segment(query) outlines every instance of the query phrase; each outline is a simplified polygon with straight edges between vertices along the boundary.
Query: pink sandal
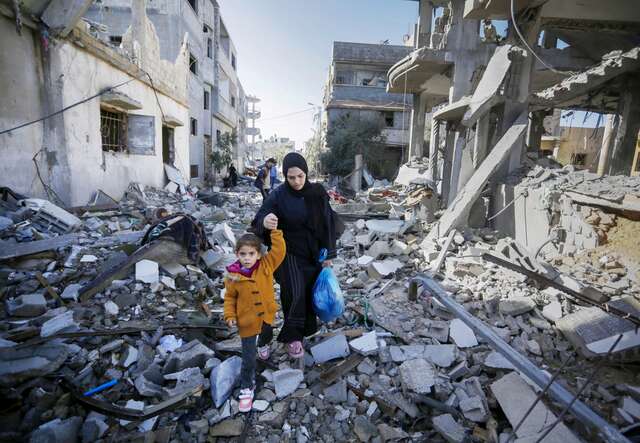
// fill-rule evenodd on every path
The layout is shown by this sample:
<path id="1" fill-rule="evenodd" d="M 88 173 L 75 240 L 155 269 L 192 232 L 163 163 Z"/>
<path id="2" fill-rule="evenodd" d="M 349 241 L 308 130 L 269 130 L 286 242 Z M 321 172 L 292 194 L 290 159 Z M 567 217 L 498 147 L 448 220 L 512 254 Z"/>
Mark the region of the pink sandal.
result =
<path id="1" fill-rule="evenodd" d="M 266 346 L 258 347 L 257 351 L 258 357 L 260 360 L 265 361 L 269 359 L 270 355 L 270 346 L 268 345 L 264 345 Z"/>
<path id="2" fill-rule="evenodd" d="M 290 357 L 298 359 L 298 358 L 302 358 L 304 355 L 304 349 L 301 341 L 294 341 L 292 342 L 287 344 L 287 351 Z"/>
<path id="3" fill-rule="evenodd" d="M 240 391 L 239 400 L 239 412 L 247 412 L 251 411 L 253 403 L 254 394 L 254 390 L 250 388 L 245 388 Z"/>

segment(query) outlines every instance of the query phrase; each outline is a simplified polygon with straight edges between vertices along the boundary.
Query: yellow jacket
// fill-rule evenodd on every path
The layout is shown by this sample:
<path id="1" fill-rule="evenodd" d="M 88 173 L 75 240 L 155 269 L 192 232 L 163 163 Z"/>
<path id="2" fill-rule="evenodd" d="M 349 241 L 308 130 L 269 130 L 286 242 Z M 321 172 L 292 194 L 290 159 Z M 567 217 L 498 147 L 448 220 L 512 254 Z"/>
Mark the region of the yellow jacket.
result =
<path id="1" fill-rule="evenodd" d="M 244 338 L 258 335 L 261 331 L 263 322 L 273 325 L 278 307 L 275 301 L 273 278 L 274 271 L 278 268 L 284 259 L 286 251 L 282 230 L 271 230 L 271 237 L 272 246 L 270 251 L 260 259 L 260 264 L 250 277 L 237 273 L 228 273 L 225 278 L 224 317 L 225 321 L 236 319 L 240 337 Z"/>

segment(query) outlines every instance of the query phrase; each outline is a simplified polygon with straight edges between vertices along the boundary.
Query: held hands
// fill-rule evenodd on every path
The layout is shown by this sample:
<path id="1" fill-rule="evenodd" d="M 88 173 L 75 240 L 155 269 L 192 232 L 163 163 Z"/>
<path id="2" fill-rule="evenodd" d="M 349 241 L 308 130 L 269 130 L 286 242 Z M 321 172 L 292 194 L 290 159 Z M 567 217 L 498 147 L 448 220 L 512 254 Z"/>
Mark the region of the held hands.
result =
<path id="1" fill-rule="evenodd" d="M 228 327 L 230 328 L 234 328 L 237 324 L 237 320 L 235 319 L 228 319 L 227 322 Z"/>
<path id="2" fill-rule="evenodd" d="M 332 265 L 332 260 L 326 260 L 322 262 L 322 267 L 324 268 L 333 266 Z"/>
<path id="3" fill-rule="evenodd" d="M 271 230 L 277 229 L 278 221 L 278 219 L 276 215 L 272 213 L 268 213 L 270 214 L 266 215 L 263 221 L 263 225 L 266 229 Z"/>

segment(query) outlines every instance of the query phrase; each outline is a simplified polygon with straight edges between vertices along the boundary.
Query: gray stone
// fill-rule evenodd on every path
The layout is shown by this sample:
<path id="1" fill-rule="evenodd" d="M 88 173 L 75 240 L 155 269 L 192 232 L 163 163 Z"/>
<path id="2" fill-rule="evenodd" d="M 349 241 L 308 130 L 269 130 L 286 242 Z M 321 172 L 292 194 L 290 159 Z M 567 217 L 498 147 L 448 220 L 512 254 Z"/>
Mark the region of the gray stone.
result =
<path id="1" fill-rule="evenodd" d="M 368 442 L 374 437 L 378 434 L 378 430 L 366 417 L 362 416 L 357 416 L 354 420 L 353 426 L 353 430 L 356 435 L 360 441 L 364 442 Z"/>
<path id="2" fill-rule="evenodd" d="M 542 315 L 548 320 L 554 322 L 558 320 L 563 317 L 562 304 L 558 301 L 553 299 L 550 303 L 543 307 L 542 311 Z"/>
<path id="3" fill-rule="evenodd" d="M 492 351 L 486 356 L 483 364 L 487 367 L 493 369 L 502 369 L 515 370 L 514 366 L 501 354 L 495 351 Z"/>
<path id="4" fill-rule="evenodd" d="M 207 419 L 203 417 L 203 419 L 191 421 L 189 423 L 189 428 L 191 432 L 195 434 L 200 435 L 206 434 L 209 430 L 209 424 Z"/>
<path id="5" fill-rule="evenodd" d="M 110 300 L 109 300 L 104 303 L 104 306 L 105 314 L 109 316 L 113 316 L 113 317 L 117 316 L 119 312 L 119 308 L 117 304 Z"/>
<path id="6" fill-rule="evenodd" d="M 158 263 L 150 260 L 145 260 L 140 261 L 136 263 L 135 270 L 136 280 L 139 281 L 150 284 L 157 283 L 159 282 L 159 272 Z"/>
<path id="7" fill-rule="evenodd" d="M 523 314 L 528 312 L 534 309 L 536 305 L 534 301 L 531 298 L 522 296 L 513 296 L 506 299 L 500 300 L 499 305 L 499 310 L 501 314 L 515 316 Z"/>
<path id="8" fill-rule="evenodd" d="M 332 403 L 343 403 L 347 401 L 347 384 L 345 380 L 342 380 L 324 389 L 323 393 L 326 400 Z"/>
<path id="9" fill-rule="evenodd" d="M 211 393 L 214 405 L 218 408 L 227 400 L 239 380 L 242 361 L 241 357 L 234 356 L 224 361 L 212 370 L 210 377 Z"/>
<path id="10" fill-rule="evenodd" d="M 63 420 L 57 418 L 41 425 L 31 434 L 30 443 L 65 443 L 77 441 L 80 428 L 82 424 L 82 418 L 76 416 Z"/>
<path id="11" fill-rule="evenodd" d="M 410 438 L 406 432 L 399 428 L 395 428 L 390 426 L 385 423 L 380 423 L 377 427 L 380 437 L 383 442 L 390 442 L 402 440 Z"/>
<path id="12" fill-rule="evenodd" d="M 373 375 L 376 371 L 376 363 L 372 361 L 368 358 L 366 358 L 357 366 L 357 370 L 361 373 L 369 375 Z"/>
<path id="13" fill-rule="evenodd" d="M 167 398 L 176 397 L 194 388 L 204 386 L 206 381 L 199 368 L 196 367 L 192 368 L 187 368 L 179 372 L 165 375 L 165 380 L 176 380 L 176 386 L 170 389 L 166 388 L 164 389 Z"/>
<path id="14" fill-rule="evenodd" d="M 417 393 L 422 394 L 430 393 L 431 387 L 435 385 L 436 372 L 433 364 L 423 359 L 407 360 L 399 368 L 401 380 L 404 387 Z"/>
<path id="15" fill-rule="evenodd" d="M 241 435 L 244 428 L 244 420 L 240 418 L 236 419 L 228 419 L 221 422 L 217 424 L 209 429 L 209 437 L 236 437 Z"/>
<path id="16" fill-rule="evenodd" d="M 434 364 L 440 367 L 450 367 L 458 356 L 457 346 L 448 344 L 450 345 L 426 345 L 424 351 L 424 358 Z"/>
<path id="17" fill-rule="evenodd" d="M 106 432 L 109 428 L 105 421 L 106 420 L 106 416 L 97 413 L 93 411 L 89 413 L 82 426 L 82 443 L 92 443 L 101 438 Z"/>
<path id="18" fill-rule="evenodd" d="M 162 386 L 148 379 L 145 374 L 141 374 L 134 380 L 134 385 L 139 394 L 146 397 L 159 397 L 163 395 L 163 391 Z"/>
<path id="19" fill-rule="evenodd" d="M 208 359 L 215 357 L 214 351 L 202 344 L 199 340 L 195 339 L 185 344 L 171 353 L 166 363 L 163 371 L 165 374 L 179 371 L 186 368 L 196 367 L 203 368 Z"/>
<path id="20" fill-rule="evenodd" d="M 370 355 L 377 353 L 378 349 L 377 335 L 375 331 L 371 331 L 362 335 L 362 336 L 353 340 L 349 343 L 350 347 L 355 351 L 365 356 Z"/>
<path id="21" fill-rule="evenodd" d="M 134 306 L 138 304 L 138 299 L 132 293 L 124 292 L 126 293 L 121 293 L 117 295 L 114 301 L 120 309 L 125 309 L 129 307 Z"/>
<path id="22" fill-rule="evenodd" d="M 40 315 L 46 312 L 47 308 L 47 303 L 45 297 L 39 293 L 34 293 L 30 294 L 24 294 L 13 299 L 7 300 L 7 311 L 9 315 L 20 317 L 32 317 Z"/>
<path id="23" fill-rule="evenodd" d="M 41 337 L 47 337 L 55 334 L 59 332 L 68 332 L 76 330 L 80 327 L 78 325 L 74 320 L 73 315 L 73 311 L 67 311 L 63 313 L 52 318 L 47 321 L 42 325 L 40 333 Z"/>
<path id="24" fill-rule="evenodd" d="M 281 399 L 293 393 L 304 379 L 303 371 L 295 369 L 284 369 L 273 372 L 273 381 L 275 386 L 276 398 Z"/>
<path id="25" fill-rule="evenodd" d="M 256 399 L 258 400 L 254 400 L 252 408 L 260 412 L 263 412 L 267 410 L 269 406 L 269 402 L 265 400 L 264 400 Z"/>
<path id="26" fill-rule="evenodd" d="M 489 416 L 489 412 L 482 398 L 478 396 L 473 396 L 460 400 L 459 405 L 460 410 L 461 410 L 466 418 L 472 421 L 481 423 L 486 422 Z"/>
<path id="27" fill-rule="evenodd" d="M 349 346 L 346 338 L 343 334 L 338 334 L 316 345 L 312 346 L 310 350 L 316 363 L 321 364 L 334 359 L 347 357 L 350 353 Z"/>
<path id="28" fill-rule="evenodd" d="M 450 324 L 449 334 L 454 343 L 460 348 L 465 348 L 477 346 L 478 342 L 474 331 L 461 320 L 459 319 L 453 319 Z"/>
<path id="29" fill-rule="evenodd" d="M 432 419 L 434 429 L 449 443 L 462 443 L 465 439 L 466 434 L 464 428 L 455 420 L 451 414 L 445 414 L 443 415 L 437 416 Z"/>

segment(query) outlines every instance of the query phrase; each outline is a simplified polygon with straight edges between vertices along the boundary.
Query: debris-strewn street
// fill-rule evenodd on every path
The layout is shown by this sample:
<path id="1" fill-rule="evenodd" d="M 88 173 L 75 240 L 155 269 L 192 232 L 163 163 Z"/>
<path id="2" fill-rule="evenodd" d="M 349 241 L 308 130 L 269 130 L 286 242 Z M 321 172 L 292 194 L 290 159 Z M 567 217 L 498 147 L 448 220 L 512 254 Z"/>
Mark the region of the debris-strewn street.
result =
<path id="1" fill-rule="evenodd" d="M 640 443 L 640 28 L 638 0 L 326 0 L 322 1 L 182 0 L 0 0 L 0 399 L 0 442 L 61 443 L 306 442 L 563 443 Z"/>

